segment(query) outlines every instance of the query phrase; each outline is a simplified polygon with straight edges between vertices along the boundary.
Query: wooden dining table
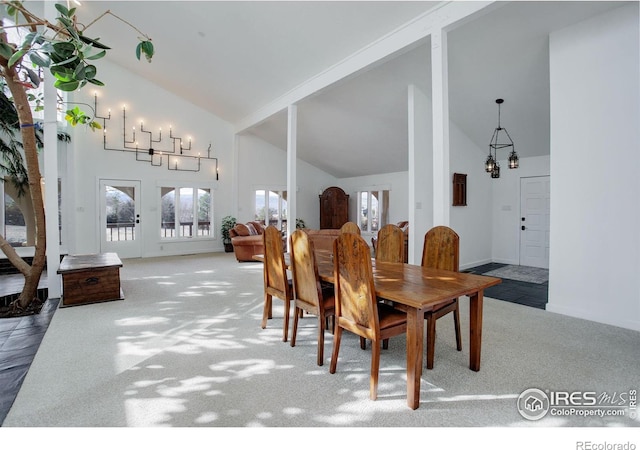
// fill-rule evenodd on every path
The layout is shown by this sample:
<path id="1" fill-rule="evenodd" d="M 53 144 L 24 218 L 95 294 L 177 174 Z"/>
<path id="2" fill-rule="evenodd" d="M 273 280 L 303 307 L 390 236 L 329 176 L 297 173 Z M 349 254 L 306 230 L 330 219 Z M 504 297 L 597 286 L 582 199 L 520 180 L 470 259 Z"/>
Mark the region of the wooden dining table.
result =
<path id="1" fill-rule="evenodd" d="M 372 265 L 376 295 L 381 299 L 391 301 L 397 307 L 406 311 L 407 317 L 406 347 L 407 369 L 407 405 L 413 409 L 419 408 L 424 345 L 424 313 L 450 300 L 463 296 L 469 296 L 469 343 L 470 347 L 469 368 L 474 371 L 480 371 L 482 339 L 483 307 L 483 290 L 502 282 L 500 278 L 428 268 L 404 263 L 391 263 L 377 262 L 373 258 Z M 320 279 L 326 282 L 334 283 L 333 261 L 331 251 L 315 251 Z M 255 260 L 264 261 L 263 255 L 256 255 Z M 285 254 L 286 263 L 289 264 L 288 254 Z"/>

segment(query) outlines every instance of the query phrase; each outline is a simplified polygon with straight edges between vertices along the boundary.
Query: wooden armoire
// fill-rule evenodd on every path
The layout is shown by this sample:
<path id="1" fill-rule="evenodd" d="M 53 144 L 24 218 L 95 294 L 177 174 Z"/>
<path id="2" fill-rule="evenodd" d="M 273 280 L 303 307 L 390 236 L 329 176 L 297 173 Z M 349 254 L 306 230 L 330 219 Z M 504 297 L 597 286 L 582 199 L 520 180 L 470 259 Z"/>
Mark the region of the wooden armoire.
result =
<path id="1" fill-rule="evenodd" d="M 344 192 L 340 187 L 328 187 L 319 197 L 320 201 L 320 229 L 340 229 L 344 223 L 348 222 L 348 203 L 349 195 Z"/>

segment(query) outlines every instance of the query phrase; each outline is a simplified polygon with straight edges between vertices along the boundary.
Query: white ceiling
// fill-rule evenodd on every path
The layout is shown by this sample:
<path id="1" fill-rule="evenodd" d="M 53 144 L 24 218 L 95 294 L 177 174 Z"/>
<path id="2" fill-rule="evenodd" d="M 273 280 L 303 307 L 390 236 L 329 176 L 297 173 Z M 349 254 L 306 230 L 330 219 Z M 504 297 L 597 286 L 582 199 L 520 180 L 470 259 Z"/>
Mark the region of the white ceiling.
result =
<path id="1" fill-rule="evenodd" d="M 85 34 L 98 37 L 113 49 L 108 58 L 233 124 L 237 123 L 415 17 L 437 6 L 441 2 L 397 1 L 125 1 L 83 1 L 78 13 L 82 21 L 89 21 L 108 9 L 152 37 L 157 52 L 151 64 L 136 61 L 134 54 L 137 33 L 108 16 L 90 27 Z M 549 88 L 548 33 L 620 5 L 613 2 L 517 2 L 505 2 L 448 33 L 450 118 L 480 149 L 486 149 L 497 120 L 496 98 L 503 98 L 502 125 L 507 128 L 521 157 L 549 154 Z M 428 39 L 389 59 L 301 101 L 298 105 L 298 157 L 338 177 L 407 171 L 407 86 L 414 83 L 430 96 L 430 44 Z M 247 131 L 285 150 L 286 146 L 286 115 L 281 111 Z"/>

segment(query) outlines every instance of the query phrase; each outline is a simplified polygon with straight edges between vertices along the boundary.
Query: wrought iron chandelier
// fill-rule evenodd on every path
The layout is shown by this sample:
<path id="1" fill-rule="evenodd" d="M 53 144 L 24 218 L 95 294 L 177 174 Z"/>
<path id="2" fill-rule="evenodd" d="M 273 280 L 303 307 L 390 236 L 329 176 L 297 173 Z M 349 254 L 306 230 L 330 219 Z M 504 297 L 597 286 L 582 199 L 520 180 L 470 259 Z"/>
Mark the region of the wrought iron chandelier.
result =
<path id="1" fill-rule="evenodd" d="M 496 103 L 498 104 L 498 126 L 494 131 L 489 145 L 490 151 L 485 163 L 485 171 L 491 174 L 491 178 L 500 178 L 500 168 L 497 156 L 497 150 L 506 148 L 511 150 L 508 159 L 508 165 L 511 170 L 519 167 L 519 159 L 515 149 L 514 144 L 509 134 L 505 128 L 501 127 L 500 120 L 500 110 L 501 104 L 505 101 L 502 99 L 496 99 Z M 506 138 L 500 136 L 501 131 Z"/>

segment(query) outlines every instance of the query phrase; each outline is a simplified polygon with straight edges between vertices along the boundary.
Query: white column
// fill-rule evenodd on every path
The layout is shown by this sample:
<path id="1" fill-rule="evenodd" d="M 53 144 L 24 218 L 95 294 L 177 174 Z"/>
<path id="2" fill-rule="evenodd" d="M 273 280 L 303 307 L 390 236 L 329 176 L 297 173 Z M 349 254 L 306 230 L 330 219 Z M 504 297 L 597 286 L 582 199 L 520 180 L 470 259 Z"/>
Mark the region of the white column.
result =
<path id="1" fill-rule="evenodd" d="M 441 28 L 434 31 L 431 36 L 432 82 L 433 134 L 433 213 L 434 225 L 444 225 L 448 226 L 450 222 L 451 184 L 449 169 L 449 123 L 447 45 L 447 33 Z"/>
<path id="2" fill-rule="evenodd" d="M 432 143 L 432 127 L 431 110 L 428 98 L 421 90 L 414 85 L 410 85 L 408 91 L 408 179 L 408 203 L 409 237 L 408 262 L 412 264 L 420 264 L 425 231 L 433 226 L 433 183 L 430 175 L 433 171 Z"/>
<path id="3" fill-rule="evenodd" d="M 297 212 L 296 208 L 297 188 L 297 168 L 296 164 L 297 158 L 297 105 L 289 105 L 288 110 L 287 145 L 287 214 L 288 218 L 287 223 L 287 236 L 289 236 L 296 230 L 296 216 Z"/>
<path id="4" fill-rule="evenodd" d="M 240 181 L 239 176 L 239 166 L 240 136 L 235 133 L 233 143 L 233 149 L 231 166 L 227 173 L 223 173 L 222 175 L 231 178 L 231 205 L 228 206 L 232 216 L 238 218 L 240 213 L 239 209 L 239 185 Z M 253 220 L 253 214 L 250 219 Z"/>
<path id="5" fill-rule="evenodd" d="M 48 298 L 61 298 L 61 276 L 57 274 L 60 259 L 58 204 L 58 152 L 57 129 L 57 90 L 53 86 L 55 79 L 49 70 L 44 70 L 44 149 L 43 153 L 44 165 L 44 184 L 46 220 L 46 235 L 47 247 L 46 251 L 47 265 Z M 53 2 L 45 2 L 45 17 L 54 24 L 56 13 Z"/>

